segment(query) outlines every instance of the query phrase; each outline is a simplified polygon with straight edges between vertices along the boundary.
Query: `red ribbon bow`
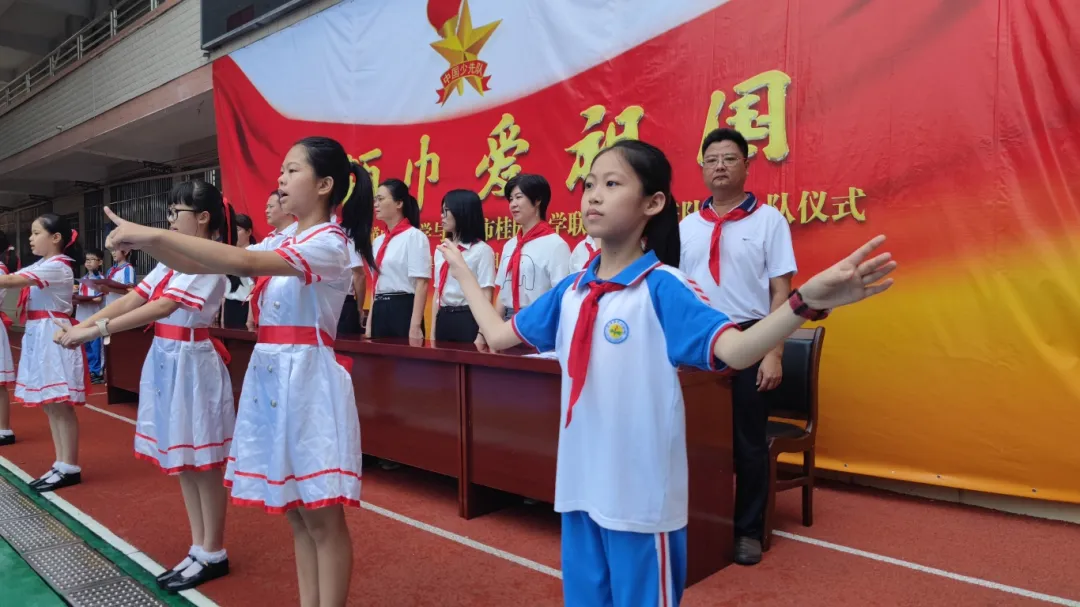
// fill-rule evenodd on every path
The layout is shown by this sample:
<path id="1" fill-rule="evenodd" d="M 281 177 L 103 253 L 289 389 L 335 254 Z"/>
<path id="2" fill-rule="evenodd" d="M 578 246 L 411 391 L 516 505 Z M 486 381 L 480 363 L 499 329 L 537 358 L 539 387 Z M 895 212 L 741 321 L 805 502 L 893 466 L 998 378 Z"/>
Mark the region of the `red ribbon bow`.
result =
<path id="1" fill-rule="evenodd" d="M 508 262 L 508 272 L 511 276 L 511 282 L 512 304 L 514 312 L 520 311 L 520 274 L 521 258 L 523 249 L 526 244 L 539 238 L 556 233 L 552 227 L 546 222 L 540 222 L 527 232 L 520 237 L 514 250 Z"/>
<path id="2" fill-rule="evenodd" d="M 590 358 L 594 326 L 598 313 L 600 297 L 608 293 L 624 289 L 625 285 L 612 282 L 599 283 L 594 281 L 588 285 L 589 291 L 581 305 L 578 318 L 573 333 L 568 362 L 568 373 L 571 379 L 571 391 L 565 425 L 569 426 L 572 416 L 572 411 L 584 386 Z"/>
<path id="3" fill-rule="evenodd" d="M 720 248 L 722 228 L 725 223 L 741 220 L 753 213 L 758 206 L 758 201 L 751 195 L 748 200 L 736 207 L 726 212 L 723 216 L 719 216 L 711 205 L 701 210 L 701 217 L 713 224 L 710 242 L 709 265 L 710 273 L 716 284 L 720 285 L 720 259 L 721 253 Z"/>

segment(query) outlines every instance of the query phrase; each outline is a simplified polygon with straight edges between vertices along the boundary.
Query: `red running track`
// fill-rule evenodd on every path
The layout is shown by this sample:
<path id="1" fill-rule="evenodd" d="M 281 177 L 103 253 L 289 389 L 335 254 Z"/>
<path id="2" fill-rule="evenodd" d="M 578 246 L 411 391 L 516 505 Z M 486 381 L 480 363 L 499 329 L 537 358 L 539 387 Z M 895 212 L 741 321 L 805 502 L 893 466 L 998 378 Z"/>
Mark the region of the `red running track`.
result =
<path id="1" fill-rule="evenodd" d="M 848 486 L 824 485 L 815 495 L 815 527 L 807 529 L 799 524 L 799 492 L 780 494 L 777 510 L 781 531 L 1056 597 L 1080 602 L 1080 527 Z M 347 509 L 356 554 L 350 605 L 536 606 L 561 604 L 560 580 L 550 575 L 366 509 Z M 1043 601 L 778 536 L 762 564 L 753 568 L 730 567 L 686 591 L 684 606 L 764 605 L 792 606 L 947 605 L 951 607 L 1049 604 Z M 181 559 L 190 543 L 178 482 L 132 456 L 133 425 L 90 409 L 80 409 L 82 483 L 58 494 L 164 566 Z M 364 472 L 364 502 L 550 568 L 559 569 L 558 517 L 545 505 L 521 506 L 469 521 L 457 518 L 456 481 L 405 468 L 390 473 L 371 467 Z M 291 537 L 285 519 L 253 508 L 229 507 L 226 541 L 233 573 L 198 589 L 223 606 L 293 603 L 297 595 Z M 52 445 L 44 413 L 15 406 L 12 420 L 20 442 L 0 449 L 0 454 L 34 476 L 43 472 L 53 460 Z M 91 403 L 128 419 L 135 418 L 134 405 L 106 406 L 102 394 L 91 396 Z"/>

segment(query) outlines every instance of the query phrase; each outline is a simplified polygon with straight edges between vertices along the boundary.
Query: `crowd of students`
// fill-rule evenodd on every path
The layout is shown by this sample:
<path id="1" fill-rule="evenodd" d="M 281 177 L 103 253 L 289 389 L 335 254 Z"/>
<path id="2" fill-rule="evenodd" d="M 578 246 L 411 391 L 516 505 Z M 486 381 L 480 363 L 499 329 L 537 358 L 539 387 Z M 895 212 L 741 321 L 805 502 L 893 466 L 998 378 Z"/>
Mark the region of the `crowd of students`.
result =
<path id="1" fill-rule="evenodd" d="M 499 352 L 520 343 L 555 353 L 564 371 L 554 509 L 562 514 L 563 593 L 567 605 L 678 605 L 685 582 L 688 505 L 685 414 L 675 368 L 741 369 L 735 408 L 756 409 L 742 425 L 749 439 L 737 457 L 753 460 L 765 430 L 755 425 L 767 406 L 752 396 L 780 383 L 774 356 L 801 323 L 888 289 L 896 262 L 875 251 L 885 239 L 879 236 L 791 291 L 795 265 L 786 221 L 743 189 L 749 161 L 745 140 L 732 130 L 718 130 L 705 139 L 703 175 L 713 197 L 680 224 L 669 161 L 661 150 L 643 141 L 621 141 L 598 154 L 584 185 L 580 208 L 588 237 L 573 249 L 546 221 L 552 189 L 541 175 L 521 174 L 506 183 L 506 199 L 521 232 L 504 245 L 498 265 L 485 237 L 483 205 L 475 192 L 454 189 L 442 198 L 444 238 L 432 254 L 428 238 L 420 231 L 418 202 L 397 178 L 375 184 L 334 139 L 304 138 L 287 151 L 265 211 L 273 232 L 259 243 L 242 242 L 245 225 L 215 187 L 197 180 L 176 185 L 168 202 L 168 231 L 134 224 L 105 209 L 114 227 L 105 241 L 116 263 L 106 276 L 135 288 L 102 296 L 89 281 L 78 286 L 79 312 L 71 319 L 78 234 L 56 215 L 44 215 L 32 223 L 30 249 L 42 259 L 27 268 L 0 268 L 0 289 L 22 287 L 25 330 L 17 375 L 4 332 L 0 339 L 0 382 L 14 386 L 14 402 L 45 408 L 53 433 L 57 459 L 33 485 L 43 492 L 79 483 L 77 406 L 85 403 L 97 342 L 111 334 L 152 325 L 155 339 L 142 367 L 134 453 L 180 481 L 193 541 L 188 553 L 157 582 L 176 592 L 229 573 L 224 534 L 227 501 L 285 515 L 292 528 L 302 606 L 343 605 L 349 590 L 353 545 L 342 509 L 361 503 L 361 432 L 348 360 L 334 354 L 338 334 L 470 342 Z M 226 316 L 226 324 L 241 322 L 258 335 L 236 407 L 227 367 L 228 351 L 210 334 L 223 302 L 249 306 Z M 751 563 L 761 534 L 753 465 L 739 468 L 741 561 Z M 137 285 L 125 258 L 134 249 L 158 259 L 158 265 Z M 6 399 L 0 398 L 0 445 L 13 442 Z M 97 277 L 103 255 L 93 250 L 86 258 L 87 276 Z M 386 224 L 386 232 L 371 240 L 375 219 Z M 431 287 L 431 331 L 423 321 Z M 369 287 L 373 305 L 365 318 L 362 307 Z"/>

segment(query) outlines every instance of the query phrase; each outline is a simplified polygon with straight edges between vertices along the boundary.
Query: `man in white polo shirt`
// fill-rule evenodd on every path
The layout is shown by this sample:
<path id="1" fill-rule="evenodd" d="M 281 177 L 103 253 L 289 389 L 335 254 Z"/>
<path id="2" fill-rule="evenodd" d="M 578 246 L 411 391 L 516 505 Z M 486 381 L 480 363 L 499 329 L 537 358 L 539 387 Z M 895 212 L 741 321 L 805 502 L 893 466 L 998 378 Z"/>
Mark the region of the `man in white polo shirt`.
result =
<path id="1" fill-rule="evenodd" d="M 749 167 L 748 144 L 742 135 L 731 129 L 716 129 L 707 135 L 702 145 L 703 178 L 712 195 L 703 203 L 700 211 L 687 216 L 680 224 L 681 250 L 680 268 L 703 289 L 713 307 L 723 312 L 745 329 L 785 303 L 791 292 L 791 280 L 797 270 L 788 223 L 780 212 L 744 190 Z M 769 457 L 766 434 L 769 411 L 768 393 L 779 385 L 782 379 L 782 344 L 759 363 L 735 374 L 733 388 L 733 441 L 736 475 L 735 535 L 737 564 L 752 565 L 760 561 L 764 514 L 769 488 Z"/>

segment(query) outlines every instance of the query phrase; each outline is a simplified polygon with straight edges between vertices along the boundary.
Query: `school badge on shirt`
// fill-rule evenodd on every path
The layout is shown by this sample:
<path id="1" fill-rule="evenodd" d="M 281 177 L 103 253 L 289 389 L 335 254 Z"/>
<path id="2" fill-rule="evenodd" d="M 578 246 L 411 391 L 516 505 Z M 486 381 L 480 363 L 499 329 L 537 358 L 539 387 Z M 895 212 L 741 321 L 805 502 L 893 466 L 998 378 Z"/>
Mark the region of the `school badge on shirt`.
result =
<path id="1" fill-rule="evenodd" d="M 629 337 L 629 328 L 626 322 L 620 319 L 612 319 L 605 324 L 604 331 L 604 335 L 608 342 L 615 344 L 623 343 Z"/>

